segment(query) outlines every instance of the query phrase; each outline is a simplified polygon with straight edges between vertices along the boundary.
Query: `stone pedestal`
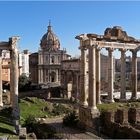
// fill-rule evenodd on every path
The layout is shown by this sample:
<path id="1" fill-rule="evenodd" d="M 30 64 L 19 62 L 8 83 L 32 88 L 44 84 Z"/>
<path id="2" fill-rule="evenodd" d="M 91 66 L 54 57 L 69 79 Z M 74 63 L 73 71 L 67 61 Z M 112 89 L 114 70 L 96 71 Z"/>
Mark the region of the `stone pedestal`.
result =
<path id="1" fill-rule="evenodd" d="M 123 109 L 118 109 L 116 113 L 115 111 L 115 122 L 117 123 L 124 124 L 128 124 L 128 111 Z"/>
<path id="2" fill-rule="evenodd" d="M 79 108 L 79 118 L 81 126 L 83 126 L 83 128 L 93 128 L 93 130 L 96 126 L 95 122 L 96 123 L 95 119 L 96 120 L 99 116 L 100 114 L 98 110 L 98 109 L 93 110 L 87 107 L 81 106 Z"/>
<path id="3" fill-rule="evenodd" d="M 133 123 L 140 122 L 140 108 L 130 108 L 128 112 L 129 120 L 130 123 Z"/>
<path id="4" fill-rule="evenodd" d="M 114 112 L 112 111 L 107 111 L 109 112 L 105 112 L 105 119 L 104 119 L 106 124 L 113 122 L 114 122 Z"/>
<path id="5" fill-rule="evenodd" d="M 21 127 L 19 130 L 19 139 L 25 139 L 26 140 L 27 138 L 27 132 L 25 127 Z"/>

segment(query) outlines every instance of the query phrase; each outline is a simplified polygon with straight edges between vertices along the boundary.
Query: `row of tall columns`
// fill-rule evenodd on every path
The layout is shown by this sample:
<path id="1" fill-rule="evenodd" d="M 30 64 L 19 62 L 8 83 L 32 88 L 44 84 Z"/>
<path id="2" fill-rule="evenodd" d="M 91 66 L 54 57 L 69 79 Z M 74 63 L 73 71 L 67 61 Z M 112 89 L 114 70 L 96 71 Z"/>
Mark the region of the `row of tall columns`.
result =
<path id="1" fill-rule="evenodd" d="M 86 83 L 87 74 L 86 65 L 86 51 L 87 49 L 85 47 L 81 47 L 81 67 L 80 69 L 81 73 L 80 79 L 81 87 L 81 104 L 84 105 L 88 105 L 88 106 L 91 110 L 95 110 L 97 109 L 96 104 L 100 104 L 101 103 L 100 96 L 100 84 L 101 86 L 100 79 L 100 49 L 98 49 L 96 45 L 93 45 L 88 48 L 88 59 L 88 83 Z M 88 84 L 88 89 L 86 88 L 87 86 Z M 88 101 L 87 103 L 87 99 L 88 97 Z"/>
<path id="2" fill-rule="evenodd" d="M 109 85 L 108 94 L 108 98 L 110 102 L 114 102 L 113 98 L 114 86 L 113 84 L 114 80 L 114 72 L 113 68 L 114 70 L 113 61 L 113 49 L 109 48 L 108 50 L 109 54 L 109 60 L 108 67 L 109 65 L 108 71 L 109 69 L 108 74 L 108 79 Z M 120 96 L 120 100 L 126 100 L 126 56 L 125 54 L 126 50 L 124 49 L 120 49 L 121 53 L 121 87 Z M 137 53 L 136 51 L 132 51 L 132 97 L 130 98 L 134 99 L 137 99 Z"/>

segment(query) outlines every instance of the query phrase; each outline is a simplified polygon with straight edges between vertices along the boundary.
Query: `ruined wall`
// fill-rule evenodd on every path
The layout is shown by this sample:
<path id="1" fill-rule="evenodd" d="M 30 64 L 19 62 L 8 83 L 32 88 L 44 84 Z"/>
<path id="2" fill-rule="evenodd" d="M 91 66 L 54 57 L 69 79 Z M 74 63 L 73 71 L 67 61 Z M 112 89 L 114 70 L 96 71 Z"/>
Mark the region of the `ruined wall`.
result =
<path id="1" fill-rule="evenodd" d="M 136 137 L 137 139 L 140 138 L 140 130 L 138 130 L 140 127 L 140 109 L 138 108 L 129 108 L 128 110 L 126 109 L 119 109 L 115 112 L 111 111 L 105 112 L 102 113 L 100 117 L 101 125 L 101 129 L 102 133 L 106 134 L 107 135 L 111 138 L 117 138 L 122 139 L 131 138 L 135 139 Z"/>

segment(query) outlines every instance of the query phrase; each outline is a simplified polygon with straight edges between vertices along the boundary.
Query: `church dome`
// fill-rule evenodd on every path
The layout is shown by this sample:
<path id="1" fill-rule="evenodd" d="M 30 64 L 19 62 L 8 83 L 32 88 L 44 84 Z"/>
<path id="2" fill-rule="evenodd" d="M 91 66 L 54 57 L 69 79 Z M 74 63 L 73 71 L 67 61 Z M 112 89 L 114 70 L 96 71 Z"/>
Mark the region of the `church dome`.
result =
<path id="1" fill-rule="evenodd" d="M 49 23 L 48 29 L 47 33 L 44 34 L 41 40 L 41 41 L 40 45 L 42 49 L 45 49 L 49 51 L 49 50 L 52 51 L 56 51 L 60 49 L 60 42 L 57 36 L 53 33 L 52 28 L 50 24 L 50 21 Z"/>

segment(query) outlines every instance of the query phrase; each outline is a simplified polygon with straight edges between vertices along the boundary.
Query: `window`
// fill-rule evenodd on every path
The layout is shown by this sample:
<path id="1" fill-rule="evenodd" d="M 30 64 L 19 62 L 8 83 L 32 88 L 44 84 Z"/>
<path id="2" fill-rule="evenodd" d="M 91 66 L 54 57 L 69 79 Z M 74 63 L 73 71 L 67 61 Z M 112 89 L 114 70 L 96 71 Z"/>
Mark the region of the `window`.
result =
<path id="1" fill-rule="evenodd" d="M 51 56 L 51 63 L 55 64 L 54 63 L 54 58 L 55 60 L 54 56 Z"/>

